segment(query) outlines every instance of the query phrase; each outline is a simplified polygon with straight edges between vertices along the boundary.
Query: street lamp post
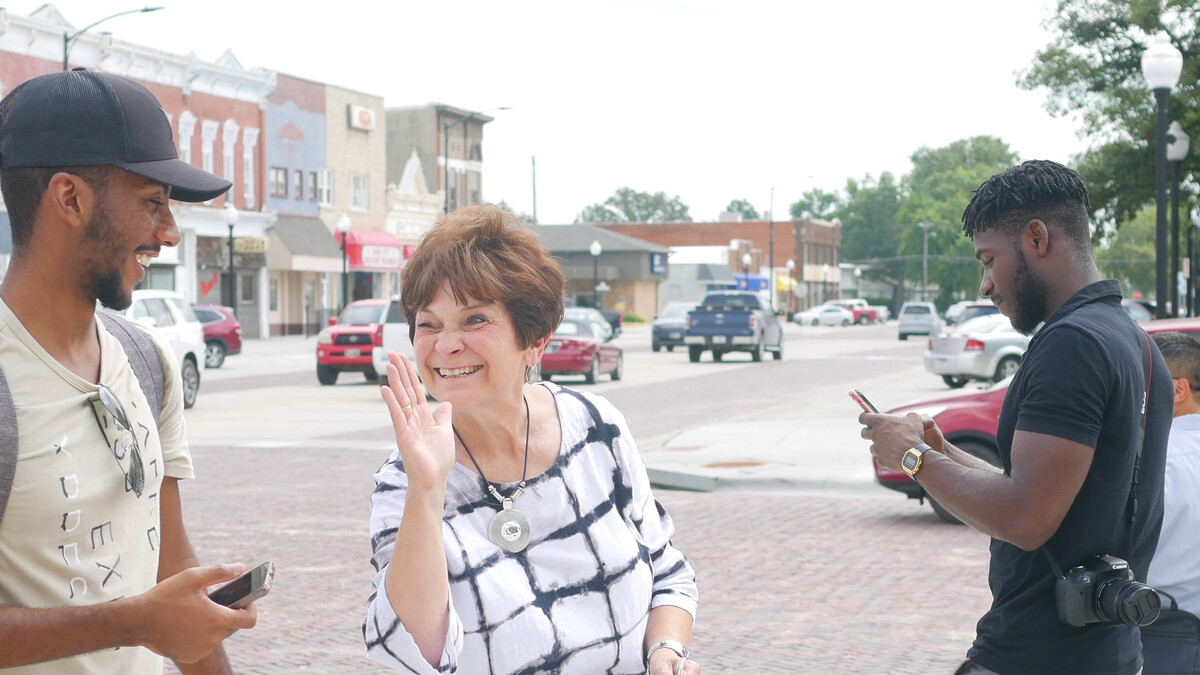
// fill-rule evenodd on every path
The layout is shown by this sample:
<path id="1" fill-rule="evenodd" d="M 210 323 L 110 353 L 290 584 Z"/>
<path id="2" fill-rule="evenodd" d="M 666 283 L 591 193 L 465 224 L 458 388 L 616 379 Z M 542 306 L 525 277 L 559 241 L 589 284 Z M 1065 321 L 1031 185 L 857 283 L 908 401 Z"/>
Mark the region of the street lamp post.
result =
<path id="1" fill-rule="evenodd" d="M 236 282 L 234 262 L 234 228 L 239 219 L 239 212 L 232 202 L 227 200 L 222 210 L 223 221 L 227 224 L 229 233 L 228 240 L 229 268 L 228 273 L 228 306 L 233 309 L 236 315 L 236 305 L 235 301 L 236 287 Z"/>
<path id="2" fill-rule="evenodd" d="M 341 308 L 343 311 L 348 304 L 348 289 L 347 244 L 348 233 L 351 228 L 351 221 L 347 213 L 344 212 L 337 222 L 337 228 L 341 234 L 341 245 L 343 262 L 342 279 L 342 303 Z"/>
<path id="3" fill-rule="evenodd" d="M 144 7 L 146 8 L 129 10 L 108 16 L 93 23 L 71 35 L 63 32 L 63 54 L 62 71 L 67 71 L 69 67 L 69 54 L 75 40 L 92 28 L 104 22 L 117 17 L 133 13 L 144 13 L 157 11 L 165 8 L 163 7 Z"/>
<path id="4" fill-rule="evenodd" d="M 1172 121 L 1169 127 L 1166 152 L 1170 170 L 1171 194 L 1171 253 L 1172 307 L 1176 316 L 1181 315 L 1178 294 L 1179 256 L 1179 176 L 1180 164 L 1186 156 L 1190 146 L 1190 139 L 1178 121 Z M 1190 314 L 1191 306 L 1192 275 L 1191 270 L 1191 233 L 1189 229 L 1188 250 L 1188 276 L 1185 294 L 1186 307 L 1183 314 Z"/>
<path id="5" fill-rule="evenodd" d="M 464 125 L 464 149 L 467 138 L 468 130 L 465 124 L 477 116 L 482 115 L 488 112 L 508 110 L 509 106 L 490 108 L 483 111 L 472 111 L 466 116 L 451 123 L 443 121 L 443 136 L 444 148 L 443 157 L 444 161 L 443 172 L 444 214 L 448 214 L 450 209 L 449 198 L 449 185 L 448 181 L 449 173 L 449 131 L 460 124 Z M 456 208 L 459 201 L 456 196 Z"/>
<path id="6" fill-rule="evenodd" d="M 787 259 L 786 266 L 788 273 L 788 298 L 785 315 L 789 321 L 793 318 L 792 300 L 794 283 L 794 271 L 796 264 L 793 259 Z"/>
<path id="7" fill-rule="evenodd" d="M 598 260 L 602 251 L 602 247 L 598 240 L 593 240 L 589 247 L 589 251 L 593 259 L 593 303 L 596 309 L 604 309 L 599 300 Z"/>
<path id="8" fill-rule="evenodd" d="M 752 260 L 751 254 L 748 252 L 744 252 L 741 258 L 743 269 L 743 281 L 747 290 L 749 290 L 749 267 Z"/>
<path id="9" fill-rule="evenodd" d="M 1166 31 L 1159 31 L 1150 47 L 1143 53 L 1141 62 L 1143 73 L 1154 94 L 1156 105 L 1156 144 L 1155 163 L 1156 209 L 1156 318 L 1166 318 L 1169 298 L 1167 259 L 1167 156 L 1167 106 L 1171 91 L 1179 79 L 1182 68 L 1182 55 L 1171 43 Z"/>
<path id="10" fill-rule="evenodd" d="M 922 286 L 921 297 L 922 301 L 927 301 L 928 253 L 928 244 L 929 230 L 935 225 L 928 221 L 924 221 L 919 224 L 923 231 L 922 279 Z"/>

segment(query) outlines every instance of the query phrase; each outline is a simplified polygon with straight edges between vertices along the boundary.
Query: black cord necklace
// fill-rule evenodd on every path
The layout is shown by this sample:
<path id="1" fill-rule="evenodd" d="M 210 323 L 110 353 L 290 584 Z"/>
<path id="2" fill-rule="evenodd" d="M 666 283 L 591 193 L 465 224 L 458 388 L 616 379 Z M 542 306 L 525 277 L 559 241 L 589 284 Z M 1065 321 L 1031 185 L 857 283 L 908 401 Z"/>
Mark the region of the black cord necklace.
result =
<path id="1" fill-rule="evenodd" d="M 452 427 L 454 434 L 475 466 L 480 476 L 484 480 L 488 491 L 501 505 L 501 510 L 496 513 L 489 524 L 488 536 L 491 541 L 503 549 L 513 553 L 521 552 L 529 543 L 531 539 L 530 521 L 526 515 L 513 507 L 514 502 L 522 493 L 526 485 L 530 428 L 530 411 L 526 397 L 522 396 L 526 414 L 526 429 L 522 479 L 512 494 L 507 497 L 503 496 L 495 485 L 488 480 L 456 428 Z"/>

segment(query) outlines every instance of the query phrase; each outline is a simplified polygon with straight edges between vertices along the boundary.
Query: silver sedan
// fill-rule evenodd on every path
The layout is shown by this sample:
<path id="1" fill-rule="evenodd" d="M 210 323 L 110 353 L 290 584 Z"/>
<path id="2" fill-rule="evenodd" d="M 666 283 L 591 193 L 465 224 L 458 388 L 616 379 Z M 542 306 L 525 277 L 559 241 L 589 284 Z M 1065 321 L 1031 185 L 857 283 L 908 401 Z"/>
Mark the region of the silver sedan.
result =
<path id="1" fill-rule="evenodd" d="M 930 338 L 928 350 L 925 354 L 925 367 L 929 372 L 941 376 L 947 385 L 958 389 L 973 380 L 998 382 L 1015 373 L 1031 338 L 1016 331 L 1007 317 L 1000 314 L 992 314 L 971 319 L 956 326 L 953 331 Z"/>

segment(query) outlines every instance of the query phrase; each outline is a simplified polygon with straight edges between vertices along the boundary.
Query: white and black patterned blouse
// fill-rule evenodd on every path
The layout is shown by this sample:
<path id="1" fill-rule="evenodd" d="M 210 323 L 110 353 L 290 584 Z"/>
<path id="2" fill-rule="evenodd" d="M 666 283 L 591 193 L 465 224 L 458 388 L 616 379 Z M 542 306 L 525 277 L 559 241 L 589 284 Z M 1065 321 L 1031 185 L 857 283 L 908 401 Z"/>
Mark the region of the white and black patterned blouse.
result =
<path id="1" fill-rule="evenodd" d="M 544 673 L 643 673 L 643 640 L 650 608 L 673 604 L 695 615 L 698 597 L 694 572 L 685 557 L 669 543 L 674 524 L 653 496 L 643 463 L 620 413 L 603 398 L 547 384 L 556 399 L 563 436 L 559 458 L 547 472 L 530 479 L 516 506 L 530 518 L 534 538 L 522 553 L 506 553 L 487 538 L 487 525 L 499 507 L 477 474 L 456 463 L 449 474 L 443 528 L 451 605 L 447 637 L 439 668 L 430 667 L 393 611 L 383 582 L 403 513 L 407 481 L 397 450 L 378 471 L 372 501 L 371 526 L 376 574 L 363 629 L 369 657 L 406 673 L 456 673 L 504 675 Z M 506 484 L 500 492 L 510 494 L 516 484 Z"/>

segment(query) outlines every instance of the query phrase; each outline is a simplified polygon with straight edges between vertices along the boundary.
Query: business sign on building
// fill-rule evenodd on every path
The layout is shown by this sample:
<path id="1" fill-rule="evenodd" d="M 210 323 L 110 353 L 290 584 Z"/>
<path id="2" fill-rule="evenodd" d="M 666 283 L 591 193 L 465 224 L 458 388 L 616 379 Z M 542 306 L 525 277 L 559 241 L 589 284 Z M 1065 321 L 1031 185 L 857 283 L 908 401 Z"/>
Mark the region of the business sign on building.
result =
<path id="1" fill-rule="evenodd" d="M 650 253 L 650 273 L 664 275 L 667 273 L 667 257 L 665 253 Z"/>
<path id="2" fill-rule="evenodd" d="M 372 131 L 376 129 L 376 111 L 373 109 L 348 103 L 347 109 L 348 119 L 348 126 L 353 129 L 357 129 L 367 131 Z"/>
<path id="3" fill-rule="evenodd" d="M 248 253 L 265 253 L 267 249 L 267 239 L 264 237 L 239 237 L 234 239 L 234 249 L 235 253 L 247 254 Z"/>
<path id="4" fill-rule="evenodd" d="M 402 257 L 402 248 L 391 246 L 363 245 L 361 259 L 363 267 L 395 269 L 401 267 Z"/>

